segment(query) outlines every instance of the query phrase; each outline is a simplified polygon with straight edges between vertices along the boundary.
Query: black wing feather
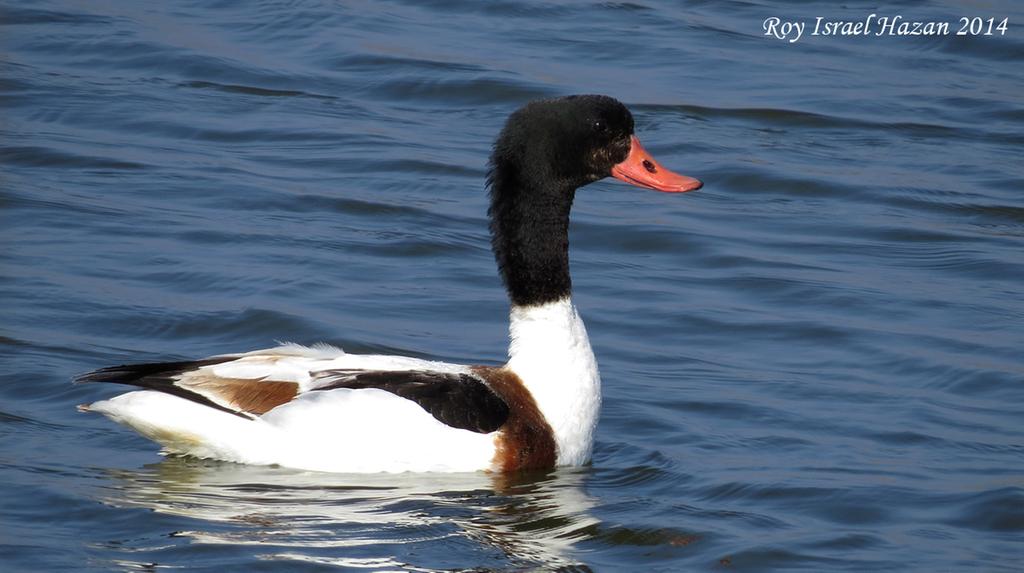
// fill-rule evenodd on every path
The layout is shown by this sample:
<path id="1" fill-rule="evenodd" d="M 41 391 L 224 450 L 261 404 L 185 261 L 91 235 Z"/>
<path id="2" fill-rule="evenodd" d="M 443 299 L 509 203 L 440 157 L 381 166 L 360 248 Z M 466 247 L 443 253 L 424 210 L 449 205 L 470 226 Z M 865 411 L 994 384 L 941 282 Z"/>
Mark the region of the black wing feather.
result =
<path id="1" fill-rule="evenodd" d="M 163 392 L 248 419 L 252 417 L 217 403 L 199 393 L 174 385 L 179 375 L 192 370 L 237 359 L 237 356 L 224 356 L 192 361 L 132 364 L 106 367 L 77 376 L 73 381 L 76 383 L 101 382 L 123 384 Z"/>
<path id="2" fill-rule="evenodd" d="M 479 433 L 490 433 L 500 428 L 509 417 L 509 406 L 483 380 L 469 374 L 422 371 L 390 371 L 330 370 L 317 373 L 317 378 L 327 383 L 314 389 L 320 391 L 340 388 L 359 389 L 374 388 L 387 391 L 416 403 L 438 420 L 449 426 Z"/>

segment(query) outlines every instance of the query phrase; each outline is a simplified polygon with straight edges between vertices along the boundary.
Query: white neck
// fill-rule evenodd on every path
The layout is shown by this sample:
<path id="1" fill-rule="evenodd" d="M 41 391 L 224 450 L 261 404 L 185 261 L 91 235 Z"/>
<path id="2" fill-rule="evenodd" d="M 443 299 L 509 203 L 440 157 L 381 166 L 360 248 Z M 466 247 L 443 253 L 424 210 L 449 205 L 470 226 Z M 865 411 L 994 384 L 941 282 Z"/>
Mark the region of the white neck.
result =
<path id="1" fill-rule="evenodd" d="M 559 301 L 526 307 L 513 306 L 510 315 L 510 342 L 508 367 L 519 376 L 535 400 L 539 409 L 553 429 L 557 448 L 557 465 L 582 465 L 590 460 L 595 430 L 601 402 L 600 377 L 585 327 L 569 297 Z"/>

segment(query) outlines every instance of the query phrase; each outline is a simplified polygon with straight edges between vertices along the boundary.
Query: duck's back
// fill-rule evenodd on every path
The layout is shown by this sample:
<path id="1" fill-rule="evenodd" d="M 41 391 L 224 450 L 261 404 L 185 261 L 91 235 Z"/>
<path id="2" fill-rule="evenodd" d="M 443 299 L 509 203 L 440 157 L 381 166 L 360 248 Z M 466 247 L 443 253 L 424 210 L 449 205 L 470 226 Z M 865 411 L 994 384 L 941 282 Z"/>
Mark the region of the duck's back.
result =
<path id="1" fill-rule="evenodd" d="M 288 344 L 279 348 L 186 362 L 113 367 L 85 375 L 81 380 L 123 383 L 146 388 L 85 406 L 86 410 L 100 412 L 161 444 L 168 452 L 252 464 L 274 464 L 296 468 L 332 472 L 471 471 L 492 468 L 496 451 L 494 434 L 508 413 L 503 401 L 465 366 L 402 357 L 348 354 L 331 347 L 307 348 Z"/>

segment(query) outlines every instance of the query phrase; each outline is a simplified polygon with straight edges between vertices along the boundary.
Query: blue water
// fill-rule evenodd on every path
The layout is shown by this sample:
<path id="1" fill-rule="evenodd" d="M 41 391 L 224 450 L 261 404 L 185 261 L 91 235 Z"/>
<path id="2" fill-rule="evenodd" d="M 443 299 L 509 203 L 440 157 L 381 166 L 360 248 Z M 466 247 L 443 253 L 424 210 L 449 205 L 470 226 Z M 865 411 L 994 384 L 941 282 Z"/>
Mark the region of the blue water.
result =
<path id="1" fill-rule="evenodd" d="M 1021 3 L 906 2 L 902 3 L 630 2 L 125 2 L 5 2 L 0 19 L 0 562 L 3 571 L 523 570 L 634 571 L 1019 571 L 1024 569 L 1024 16 Z M 677 197 L 602 181 L 578 192 L 571 237 L 575 295 L 601 366 L 606 395 L 592 467 L 526 476 L 344 476 L 158 456 L 157 447 L 126 429 L 73 408 L 120 389 L 69 383 L 71 376 L 110 363 L 188 358 L 267 347 L 279 340 L 334 343 L 354 352 L 391 352 L 469 363 L 500 363 L 505 353 L 507 304 L 488 249 L 483 182 L 489 146 L 508 113 L 529 99 L 578 92 L 607 93 L 632 107 L 644 145 L 667 166 L 705 181 L 705 189 Z M 804 37 L 796 44 L 763 36 L 765 18 L 862 20 L 871 13 L 956 24 L 960 16 L 1010 18 L 1007 34 L 984 37 Z"/>

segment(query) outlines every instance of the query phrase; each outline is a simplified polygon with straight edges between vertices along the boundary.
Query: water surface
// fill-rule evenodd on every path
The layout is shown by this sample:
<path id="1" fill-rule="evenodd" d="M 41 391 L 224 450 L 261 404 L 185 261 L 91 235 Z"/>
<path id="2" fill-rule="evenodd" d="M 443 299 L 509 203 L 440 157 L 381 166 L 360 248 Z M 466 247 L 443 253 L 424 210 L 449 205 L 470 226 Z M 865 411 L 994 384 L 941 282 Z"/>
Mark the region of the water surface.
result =
<path id="1" fill-rule="evenodd" d="M 0 356 L 0 561 L 5 571 L 266 570 L 1020 571 L 1024 555 L 1024 167 L 1023 13 L 1017 3 L 830 4 L 739 2 L 439 2 L 8 2 L 0 14 Z M 505 355 L 507 305 L 488 248 L 484 178 L 489 147 L 507 114 L 529 99 L 579 92 L 607 93 L 629 104 L 646 147 L 667 166 L 704 180 L 705 189 L 683 196 L 662 195 L 603 180 L 578 192 L 571 237 L 575 295 L 603 371 L 605 399 L 593 467 L 519 476 L 343 476 L 158 456 L 155 445 L 105 419 L 77 413 L 73 406 L 112 395 L 114 388 L 68 383 L 74 374 L 117 362 L 189 358 L 265 347 L 281 341 L 334 343 L 352 352 L 389 352 L 471 363 L 500 363 Z M 871 13 L 956 22 L 960 16 L 1010 18 L 1003 37 L 805 37 L 795 44 L 762 36 L 764 18 L 861 20 Z"/>

